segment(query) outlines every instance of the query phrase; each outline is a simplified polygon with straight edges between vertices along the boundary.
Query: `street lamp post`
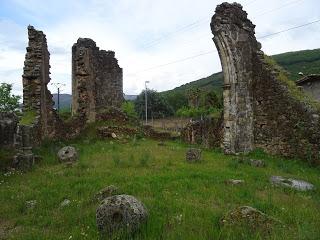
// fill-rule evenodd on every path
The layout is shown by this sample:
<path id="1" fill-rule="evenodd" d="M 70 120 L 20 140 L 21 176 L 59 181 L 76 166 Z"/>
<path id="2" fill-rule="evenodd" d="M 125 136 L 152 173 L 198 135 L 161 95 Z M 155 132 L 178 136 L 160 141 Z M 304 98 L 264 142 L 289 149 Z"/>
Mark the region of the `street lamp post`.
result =
<path id="1" fill-rule="evenodd" d="M 149 82 L 150 81 L 145 81 L 145 123 L 147 126 L 148 119 L 147 104 L 148 104 L 147 99 L 147 85 Z"/>
<path id="2" fill-rule="evenodd" d="M 60 91 L 61 87 L 65 86 L 65 84 L 59 83 L 51 83 L 51 85 L 55 86 L 57 89 L 57 95 L 58 93 L 57 100 L 57 110 L 59 114 L 60 106 Z"/>

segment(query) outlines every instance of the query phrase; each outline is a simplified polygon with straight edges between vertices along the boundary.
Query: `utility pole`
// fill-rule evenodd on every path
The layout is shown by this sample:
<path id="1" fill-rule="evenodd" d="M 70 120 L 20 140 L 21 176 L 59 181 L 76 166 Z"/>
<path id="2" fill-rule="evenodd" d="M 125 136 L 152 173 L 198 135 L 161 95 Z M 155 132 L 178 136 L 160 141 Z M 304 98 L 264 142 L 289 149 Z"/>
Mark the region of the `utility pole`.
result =
<path id="1" fill-rule="evenodd" d="M 147 98 L 147 85 L 149 82 L 150 81 L 145 81 L 145 123 L 147 126 L 148 118 L 147 103 L 148 105 Z"/>
<path id="2" fill-rule="evenodd" d="M 52 83 L 50 84 L 57 88 L 57 94 L 58 92 L 57 101 L 57 111 L 59 114 L 60 108 L 60 89 L 65 86 L 67 85 L 60 83 Z"/>

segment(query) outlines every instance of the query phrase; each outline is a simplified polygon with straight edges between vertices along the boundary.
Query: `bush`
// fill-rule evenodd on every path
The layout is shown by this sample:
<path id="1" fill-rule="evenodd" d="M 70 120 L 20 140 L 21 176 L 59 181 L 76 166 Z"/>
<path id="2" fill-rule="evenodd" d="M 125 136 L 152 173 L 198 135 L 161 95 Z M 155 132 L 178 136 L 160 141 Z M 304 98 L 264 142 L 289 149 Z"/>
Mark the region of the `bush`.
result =
<path id="1" fill-rule="evenodd" d="M 177 116 L 180 117 L 189 117 L 196 118 L 208 116 L 217 117 L 219 116 L 222 110 L 223 109 L 212 107 L 208 107 L 210 108 L 204 107 L 197 107 L 199 108 L 191 107 L 182 107 L 184 108 L 180 108 L 176 113 Z"/>
<path id="2" fill-rule="evenodd" d="M 19 96 L 13 95 L 11 94 L 12 86 L 11 84 L 3 83 L 1 83 L 0 88 L 0 112 L 18 112 L 19 106 L 19 101 L 21 97 Z"/>
<path id="3" fill-rule="evenodd" d="M 131 101 L 126 101 L 122 104 L 121 108 L 124 113 L 131 118 L 138 118 L 137 112 L 135 110 L 135 106 L 133 102 Z"/>

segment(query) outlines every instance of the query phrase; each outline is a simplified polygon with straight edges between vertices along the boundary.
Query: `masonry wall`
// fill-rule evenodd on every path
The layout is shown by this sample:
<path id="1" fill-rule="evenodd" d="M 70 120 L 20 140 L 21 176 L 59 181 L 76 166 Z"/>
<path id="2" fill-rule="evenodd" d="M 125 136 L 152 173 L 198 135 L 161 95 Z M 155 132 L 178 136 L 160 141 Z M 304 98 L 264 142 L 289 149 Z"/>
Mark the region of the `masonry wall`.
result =
<path id="1" fill-rule="evenodd" d="M 23 73 L 23 113 L 26 114 L 34 115 L 33 123 L 37 132 L 35 135 L 38 142 L 45 138 L 54 138 L 56 134 L 58 118 L 56 113 L 53 107 L 54 103 L 50 92 L 47 87 L 48 83 L 50 82 L 49 71 L 50 67 L 49 63 L 50 55 L 48 50 L 46 36 L 42 31 L 38 31 L 32 26 L 28 26 L 28 37 L 29 41 L 25 58 Z"/>
<path id="2" fill-rule="evenodd" d="M 282 72 L 268 60 L 261 50 L 261 45 L 255 38 L 255 26 L 247 17 L 247 13 L 243 10 L 241 5 L 236 3 L 224 3 L 217 6 L 215 14 L 212 19 L 211 28 L 214 35 L 213 39 L 220 56 L 225 81 L 224 92 L 224 126 L 223 147 L 226 153 L 237 153 L 246 152 L 255 148 L 261 148 L 270 153 L 293 157 L 300 157 L 308 161 L 319 163 L 320 125 L 318 107 L 297 89 L 295 85 L 288 82 Z"/>
<path id="3" fill-rule="evenodd" d="M 113 107 L 121 107 L 123 100 L 123 74 L 113 51 L 99 50 L 94 41 L 86 38 L 79 38 L 77 42 L 73 45 L 72 50 L 72 113 L 91 122 L 95 121 L 97 112 L 101 109 L 112 106 Z"/>
<path id="4" fill-rule="evenodd" d="M 17 116 L 13 113 L 8 113 L 0 112 L 0 147 L 3 146 L 13 147 L 15 143 L 16 137 L 17 126 L 18 120 Z"/>
<path id="5" fill-rule="evenodd" d="M 181 137 L 183 141 L 188 143 L 191 144 L 196 144 L 201 145 L 207 148 L 219 147 L 222 139 L 222 133 L 221 129 L 222 125 L 222 117 L 221 117 L 217 119 L 208 117 L 201 120 L 192 121 L 187 124 L 186 127 L 183 128 L 181 132 Z"/>

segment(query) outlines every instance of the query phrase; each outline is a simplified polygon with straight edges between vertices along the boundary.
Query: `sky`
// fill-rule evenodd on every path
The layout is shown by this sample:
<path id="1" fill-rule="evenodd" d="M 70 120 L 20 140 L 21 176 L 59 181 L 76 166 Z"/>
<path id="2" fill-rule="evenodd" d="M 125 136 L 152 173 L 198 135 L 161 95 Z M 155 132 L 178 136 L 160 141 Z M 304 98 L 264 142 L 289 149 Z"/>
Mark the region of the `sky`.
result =
<path id="1" fill-rule="evenodd" d="M 145 86 L 145 81 L 149 81 L 148 87 L 158 91 L 168 90 L 189 82 L 208 76 L 213 73 L 221 71 L 221 66 L 217 51 L 194 58 L 194 56 L 216 50 L 212 37 L 210 26 L 210 21 L 217 5 L 225 1 L 213 0 L 77 0 L 0 0 L 0 82 L 5 82 L 13 84 L 13 92 L 22 96 L 22 76 L 24 59 L 28 42 L 27 26 L 32 25 L 38 30 L 42 30 L 46 35 L 50 54 L 51 76 L 51 82 L 65 84 L 61 92 L 71 94 L 71 48 L 80 36 L 93 39 L 101 49 L 115 51 L 119 64 L 123 68 L 124 76 L 124 94 L 139 94 Z M 238 0 L 244 7 L 248 14 L 249 19 L 256 25 L 256 37 L 263 36 L 320 19 L 320 11 L 319 0 Z M 320 48 L 320 22 L 270 37 L 260 40 L 264 52 L 269 55 L 292 51 Z M 50 84 L 49 88 L 54 94 L 57 90 Z M 175 62 L 186 58 L 186 61 Z"/>

